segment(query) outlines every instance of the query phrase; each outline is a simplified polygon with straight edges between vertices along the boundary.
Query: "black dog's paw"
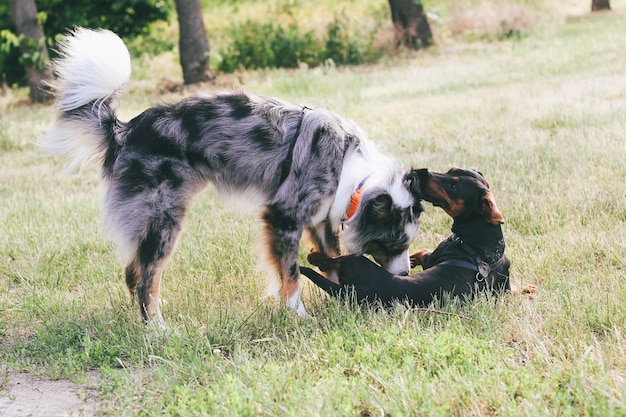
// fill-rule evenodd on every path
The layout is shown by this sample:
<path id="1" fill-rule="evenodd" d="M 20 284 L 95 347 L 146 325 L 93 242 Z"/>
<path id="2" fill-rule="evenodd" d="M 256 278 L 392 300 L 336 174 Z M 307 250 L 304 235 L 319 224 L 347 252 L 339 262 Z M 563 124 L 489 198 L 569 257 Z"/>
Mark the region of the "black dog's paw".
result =
<path id="1" fill-rule="evenodd" d="M 420 250 L 410 255 L 410 260 L 411 268 L 415 268 L 417 266 L 424 265 L 424 261 L 426 257 L 430 255 L 432 252 L 428 250 L 424 249 L 425 250 Z"/>

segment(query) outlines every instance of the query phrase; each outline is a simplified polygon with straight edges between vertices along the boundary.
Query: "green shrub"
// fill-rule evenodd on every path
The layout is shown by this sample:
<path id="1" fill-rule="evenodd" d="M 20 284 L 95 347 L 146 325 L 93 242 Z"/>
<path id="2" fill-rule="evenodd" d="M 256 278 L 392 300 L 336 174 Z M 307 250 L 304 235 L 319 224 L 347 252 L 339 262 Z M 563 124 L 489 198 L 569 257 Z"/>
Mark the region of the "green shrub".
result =
<path id="1" fill-rule="evenodd" d="M 144 33 L 125 39 L 125 43 L 130 52 L 131 56 L 138 57 L 152 57 L 161 55 L 174 49 L 178 42 L 178 36 L 172 36 L 172 30 L 169 24 L 161 23 L 163 24 L 151 24 L 149 33 Z"/>
<path id="2" fill-rule="evenodd" d="M 23 66 L 15 64 L 19 62 L 20 55 L 19 50 L 19 42 L 20 38 L 11 31 L 6 29 L 0 31 L 0 74 L 2 78 L 0 82 L 5 82 L 8 80 L 13 80 L 22 77 L 24 74 Z M 2 9 L 2 5 L 0 3 L 0 10 Z"/>
<path id="3" fill-rule="evenodd" d="M 248 21 L 243 24 L 235 28 L 231 29 L 232 43 L 223 50 L 221 63 L 219 68 L 226 72 L 231 72 L 235 70 L 240 66 L 247 67 L 270 67 L 274 66 L 275 58 L 274 52 L 271 48 L 271 40 L 268 34 L 273 33 L 273 29 L 272 23 L 262 24 L 250 21 Z"/>
<path id="4" fill-rule="evenodd" d="M 231 27 L 227 34 L 230 41 L 219 52 L 218 69 L 225 72 L 232 72 L 240 68 L 248 69 L 265 68 L 295 68 L 301 63 L 316 67 L 331 59 L 336 65 L 354 65 L 377 60 L 381 55 L 381 50 L 374 45 L 374 35 L 377 28 L 353 30 L 351 26 L 358 26 L 344 17 L 337 17 L 326 28 L 322 35 L 316 35 L 313 31 L 304 29 L 294 23 L 284 27 L 275 23 L 271 16 L 265 23 L 248 20 L 241 24 Z"/>
<path id="5" fill-rule="evenodd" d="M 300 32 L 297 25 L 293 24 L 286 29 L 279 27 L 277 29 L 277 34 L 274 38 L 271 46 L 276 55 L 276 66 L 289 68 L 296 67 L 300 62 L 312 65 L 318 62 L 320 58 L 321 42 L 316 38 L 312 32 Z"/>
<path id="6" fill-rule="evenodd" d="M 334 20 L 327 28 L 325 47 L 325 60 L 331 59 L 336 65 L 356 65 L 364 63 L 372 62 L 380 58 L 382 51 L 374 45 L 374 41 L 375 29 L 371 30 L 361 28 L 358 30 L 350 30 L 352 26 L 350 21 L 346 18 L 342 16 Z"/>
<path id="7" fill-rule="evenodd" d="M 225 72 L 232 72 L 239 68 L 253 69 L 258 68 L 295 68 L 301 62 L 313 65 L 319 62 L 319 54 L 323 47 L 323 43 L 310 32 L 302 33 L 295 23 L 285 28 L 270 21 L 261 23 L 248 20 L 242 24 L 231 28 L 228 34 L 232 40 L 220 53 L 222 59 L 219 65 L 219 69 Z"/>

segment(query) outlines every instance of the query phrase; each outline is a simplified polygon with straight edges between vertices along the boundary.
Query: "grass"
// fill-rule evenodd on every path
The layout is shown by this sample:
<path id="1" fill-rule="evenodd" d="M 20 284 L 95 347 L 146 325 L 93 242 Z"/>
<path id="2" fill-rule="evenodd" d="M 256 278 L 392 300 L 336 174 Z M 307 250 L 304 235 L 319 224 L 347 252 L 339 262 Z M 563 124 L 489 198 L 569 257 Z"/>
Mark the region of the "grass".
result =
<path id="1" fill-rule="evenodd" d="M 178 249 L 167 269 L 163 291 L 168 332 L 158 332 L 139 325 L 135 306 L 128 299 L 114 247 L 103 239 L 99 222 L 98 167 L 91 166 L 81 174 L 60 175 L 63 161 L 44 158 L 32 142 L 55 116 L 51 107 L 26 105 L 24 90 L 0 97 L 0 366 L 38 372 L 50 377 L 80 380 L 87 369 L 100 369 L 99 387 L 104 415 L 240 415 L 617 416 L 626 415 L 626 193 L 625 189 L 626 65 L 626 3 L 613 0 L 614 12 L 551 20 L 520 39 L 504 42 L 444 43 L 430 51 L 396 57 L 377 66 L 265 71 L 242 74 L 245 90 L 330 108 L 359 122 L 382 147 L 405 165 L 446 171 L 450 166 L 477 167 L 488 177 L 503 215 L 514 286 L 537 285 L 538 293 L 531 297 L 514 293 L 497 300 L 484 298 L 470 305 L 446 304 L 441 310 L 453 315 L 420 312 L 399 305 L 390 313 L 356 308 L 329 300 L 305 284 L 305 300 L 311 320 L 295 319 L 270 299 L 262 299 L 264 273 L 257 267 L 255 242 L 259 226 L 256 214 L 238 212 L 209 188 L 195 199 Z M 120 115 L 126 120 L 154 102 L 175 100 L 192 91 L 161 94 L 156 86 L 163 77 L 180 70 L 171 65 L 140 67 L 128 93 L 122 100 Z M 428 205 L 414 249 L 431 248 L 449 233 L 450 219 Z"/>

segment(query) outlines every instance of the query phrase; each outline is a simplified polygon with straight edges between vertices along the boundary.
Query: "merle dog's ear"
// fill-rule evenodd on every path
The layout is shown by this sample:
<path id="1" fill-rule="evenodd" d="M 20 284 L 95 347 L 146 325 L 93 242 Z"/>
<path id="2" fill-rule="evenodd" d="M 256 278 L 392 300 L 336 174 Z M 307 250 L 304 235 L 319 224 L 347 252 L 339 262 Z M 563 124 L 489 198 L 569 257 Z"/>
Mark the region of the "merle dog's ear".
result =
<path id="1" fill-rule="evenodd" d="M 423 181 L 422 178 L 427 178 L 427 170 L 423 169 L 417 170 L 413 168 L 410 172 L 405 175 L 404 180 L 404 185 L 409 191 L 416 200 L 420 200 L 422 198 L 421 193 L 421 185 Z"/>
<path id="2" fill-rule="evenodd" d="M 380 194 L 368 203 L 366 209 L 367 217 L 374 220 L 378 219 L 382 219 L 388 217 L 391 211 L 392 205 L 392 197 L 388 194 Z"/>
<path id="3" fill-rule="evenodd" d="M 482 211 L 487 222 L 496 225 L 503 224 L 505 219 L 497 207 L 493 194 L 489 191 L 485 189 L 485 193 L 482 199 L 481 198 Z"/>

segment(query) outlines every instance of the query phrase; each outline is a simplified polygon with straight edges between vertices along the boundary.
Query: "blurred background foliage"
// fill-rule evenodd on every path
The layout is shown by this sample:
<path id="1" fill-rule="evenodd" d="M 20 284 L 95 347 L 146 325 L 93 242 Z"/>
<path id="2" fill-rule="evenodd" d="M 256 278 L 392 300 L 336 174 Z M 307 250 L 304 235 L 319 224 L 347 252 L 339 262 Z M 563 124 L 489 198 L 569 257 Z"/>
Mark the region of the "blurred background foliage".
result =
<path id="1" fill-rule="evenodd" d="M 211 47 L 211 65 L 217 73 L 264 68 L 334 65 L 354 65 L 376 62 L 396 53 L 388 2 L 384 0 L 202 0 L 203 12 Z M 178 49 L 178 31 L 173 0 L 36 0 L 39 18 L 43 27 L 51 57 L 54 57 L 55 42 L 70 28 L 80 26 L 113 30 L 125 39 L 133 56 L 155 56 Z M 544 14 L 539 0 L 443 0 L 439 2 L 422 1 L 433 30 L 435 44 L 452 40 L 462 42 L 515 40 L 523 37 L 541 22 Z M 12 24 L 7 4 L 0 1 L 0 81 L 6 86 L 23 86 L 26 80 L 18 47 L 19 39 Z"/>

